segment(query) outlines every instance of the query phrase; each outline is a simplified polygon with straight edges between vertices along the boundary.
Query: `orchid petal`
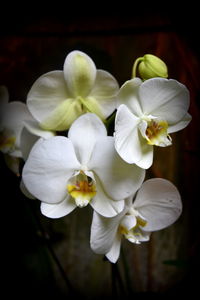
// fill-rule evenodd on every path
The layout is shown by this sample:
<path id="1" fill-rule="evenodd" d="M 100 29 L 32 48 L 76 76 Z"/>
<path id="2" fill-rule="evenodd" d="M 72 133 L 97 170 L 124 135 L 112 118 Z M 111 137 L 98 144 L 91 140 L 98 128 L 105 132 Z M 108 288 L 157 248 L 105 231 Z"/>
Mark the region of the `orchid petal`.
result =
<path id="1" fill-rule="evenodd" d="M 103 217 L 94 211 L 93 216 L 91 228 L 90 243 L 92 249 L 95 253 L 102 254 L 106 254 L 110 249 L 111 248 L 115 238 L 118 228 L 121 216 L 121 214 L 115 217 L 111 218 L 107 218 Z"/>
<path id="2" fill-rule="evenodd" d="M 33 147 L 31 151 L 23 169 L 23 174 L 22 174 L 24 183 L 29 192 L 37 198 L 42 201 L 51 204 L 60 202 L 66 197 L 67 191 L 67 183 L 70 177 L 72 177 L 76 169 L 80 169 L 80 165 L 77 160 L 73 146 L 70 140 L 65 137 L 57 136 L 46 140 L 40 139 Z"/>
<path id="3" fill-rule="evenodd" d="M 122 86 L 118 94 L 117 99 L 118 106 L 122 104 L 125 104 L 131 111 L 134 115 L 140 117 L 142 114 L 141 106 L 138 97 L 138 92 L 139 88 L 142 83 L 142 80 L 139 78 L 134 78 L 134 79 L 126 81 Z"/>
<path id="4" fill-rule="evenodd" d="M 175 124 L 184 117 L 188 109 L 189 105 L 189 92 L 187 88 L 182 84 L 175 80 L 171 79 L 170 80 L 163 78 L 152 78 L 142 83 L 139 89 L 139 96 L 142 108 L 144 115 L 152 115 L 168 122 L 168 124 Z"/>
<path id="5" fill-rule="evenodd" d="M 96 212 L 105 217 L 106 217 L 110 218 L 115 216 L 120 213 L 121 213 L 124 208 L 124 202 L 123 198 L 118 201 L 116 201 L 110 198 L 109 195 L 107 195 L 103 188 L 99 179 L 95 176 L 96 187 L 97 191 L 96 195 L 95 195 L 90 204 Z"/>
<path id="6" fill-rule="evenodd" d="M 47 130 L 43 130 L 35 120 L 25 120 L 24 123 L 24 125 L 28 131 L 32 134 L 36 136 L 41 137 L 45 139 L 47 139 L 54 136 L 55 134 L 55 132 Z"/>
<path id="7" fill-rule="evenodd" d="M 171 133 L 176 132 L 180 130 L 185 128 L 190 122 L 192 118 L 192 116 L 188 113 L 186 113 L 186 114 L 179 122 L 174 125 L 170 125 L 168 128 L 168 133 Z"/>
<path id="8" fill-rule="evenodd" d="M 29 192 L 24 184 L 23 180 L 21 180 L 20 185 L 20 189 L 23 194 L 28 198 L 33 200 L 36 199 L 33 195 Z"/>
<path id="9" fill-rule="evenodd" d="M 41 213 L 46 216 L 53 219 L 58 218 L 64 217 L 64 216 L 69 214 L 71 212 L 76 208 L 76 205 L 72 198 L 69 196 L 67 196 L 62 202 L 55 204 L 51 204 L 42 202 L 41 205 L 40 210 L 41 208 Z"/>
<path id="10" fill-rule="evenodd" d="M 116 263 L 118 259 L 120 254 L 121 242 L 121 234 L 118 233 L 115 237 L 113 244 L 111 248 L 107 254 L 106 255 L 106 256 L 110 262 L 115 263 Z"/>
<path id="11" fill-rule="evenodd" d="M 26 161 L 33 146 L 38 140 L 40 138 L 37 136 L 32 134 L 24 127 L 21 134 L 21 141 L 20 146 L 22 154 L 23 159 Z"/>
<path id="12" fill-rule="evenodd" d="M 67 86 L 70 92 L 73 97 L 81 96 L 82 97 L 86 97 L 90 92 L 91 91 L 95 81 L 96 75 L 96 67 L 92 59 L 86 54 L 80 51 L 74 51 L 70 52 L 67 56 L 64 63 L 64 75 Z"/>
<path id="13" fill-rule="evenodd" d="M 146 140 L 143 138 L 139 129 L 142 123 L 139 118 L 132 114 L 128 107 L 122 104 L 118 109 L 116 116 L 115 127 L 115 135 L 114 133 L 115 141 L 115 147 L 119 155 L 121 156 L 123 160 L 130 164 L 136 163 L 140 168 L 148 169 L 152 165 L 153 159 L 153 146 L 147 144 Z"/>
<path id="14" fill-rule="evenodd" d="M 69 138 L 72 142 L 73 143 L 76 154 L 77 157 L 82 165 L 87 165 L 87 164 L 90 159 L 95 144 L 97 140 L 101 137 L 107 136 L 106 128 L 102 122 L 95 114 L 88 113 L 79 117 L 72 125 L 69 131 L 68 136 Z"/>
<path id="15" fill-rule="evenodd" d="M 122 160 L 115 150 L 114 145 L 114 138 L 109 136 L 110 137 L 103 137 L 99 139 L 94 148 L 93 154 L 89 163 L 88 168 L 93 170 L 99 178 L 105 191 L 108 195 L 110 197 L 115 200 L 119 200 L 124 199 L 135 193 L 142 183 L 145 175 L 145 171 L 135 165 L 128 164 Z"/>
<path id="16" fill-rule="evenodd" d="M 142 158 L 142 154 L 139 135 L 140 135 L 140 133 L 138 129 L 138 125 L 140 121 L 140 119 L 133 114 L 131 112 L 128 107 L 122 104 L 118 109 L 117 112 L 115 122 L 115 132 L 114 136 L 115 140 L 115 147 L 118 153 L 122 158 L 125 161 L 130 164 L 134 163 L 138 161 Z"/>
<path id="17" fill-rule="evenodd" d="M 45 139 L 47 139 L 54 136 L 55 134 L 54 132 L 50 131 L 42 130 L 39 126 L 37 122 L 33 120 L 29 120 L 24 122 L 24 127 L 21 134 L 21 141 L 20 146 L 22 153 L 23 159 L 26 160 L 33 146 L 40 137 L 42 137 Z"/>
<path id="18" fill-rule="evenodd" d="M 141 135 L 140 137 L 140 143 L 142 155 L 142 157 L 138 162 L 137 160 L 136 165 L 140 167 L 141 168 L 146 169 L 150 168 L 153 162 L 153 146 L 146 143 L 146 141 Z"/>
<path id="19" fill-rule="evenodd" d="M 20 142 L 21 132 L 24 125 L 23 122 L 25 120 L 31 120 L 33 119 L 26 105 L 26 104 L 23 103 L 18 101 L 13 101 L 7 105 L 7 108 L 4 114 L 3 120 L 2 122 L 4 127 L 9 131 L 13 132 L 14 135 L 16 140 L 15 141 L 15 146 L 16 150 L 19 150 L 20 148 Z"/>
<path id="20" fill-rule="evenodd" d="M 119 87 L 118 83 L 114 77 L 109 73 L 107 71 L 101 70 L 97 70 L 96 79 L 93 87 L 89 95 L 90 98 L 94 98 L 96 100 L 100 107 L 101 112 L 104 118 L 106 118 L 115 110 L 116 106 L 116 95 L 119 89 Z"/>
<path id="21" fill-rule="evenodd" d="M 120 223 L 120 225 L 128 230 L 129 230 L 134 227 L 136 226 L 137 222 L 137 220 L 135 216 L 126 214 L 122 219 Z"/>
<path id="22" fill-rule="evenodd" d="M 142 228 L 146 231 L 154 231 L 162 229 L 170 225 L 176 221 L 180 215 L 182 210 L 182 205 L 180 195 L 176 187 L 172 183 L 167 180 L 159 178 L 156 178 L 145 181 L 140 189 L 137 194 L 133 207 L 147 220 L 147 224 Z"/>
<path id="23" fill-rule="evenodd" d="M 64 77 L 64 73 L 61 71 L 53 71 L 45 74 L 38 78 L 33 85 L 30 90 L 27 97 L 27 104 L 30 111 L 34 117 L 45 129 L 54 130 L 63 130 L 67 129 L 69 125 L 69 121 L 66 120 L 69 114 L 69 109 L 71 109 L 71 105 L 75 105 L 72 100 L 69 92 L 67 89 L 66 83 Z"/>
<path id="24" fill-rule="evenodd" d="M 40 125 L 43 129 L 48 130 L 64 131 L 64 130 L 68 129 L 71 125 L 78 117 L 84 113 L 84 108 L 83 110 L 81 103 L 78 101 L 73 100 L 75 99 L 68 98 L 68 99 L 59 104 L 52 113 L 52 114 L 47 117 L 44 121 L 40 123 Z"/>

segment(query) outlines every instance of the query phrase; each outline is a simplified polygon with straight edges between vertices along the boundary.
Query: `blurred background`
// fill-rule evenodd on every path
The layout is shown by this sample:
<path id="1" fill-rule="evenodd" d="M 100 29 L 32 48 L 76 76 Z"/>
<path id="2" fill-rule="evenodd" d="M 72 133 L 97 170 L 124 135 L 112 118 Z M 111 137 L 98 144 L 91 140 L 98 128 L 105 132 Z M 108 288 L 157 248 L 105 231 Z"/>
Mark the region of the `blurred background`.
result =
<path id="1" fill-rule="evenodd" d="M 200 240 L 199 219 L 200 208 L 198 191 L 199 177 L 199 123 L 200 71 L 197 14 L 194 6 L 180 7 L 169 3 L 165 9 L 159 7 L 148 9 L 144 7 L 136 7 L 130 11 L 127 5 L 125 13 L 123 8 L 102 14 L 103 9 L 93 12 L 83 11 L 81 6 L 77 14 L 76 3 L 72 9 L 55 11 L 48 14 L 43 13 L 38 9 L 36 13 L 29 14 L 3 8 L 0 23 L 0 85 L 6 85 L 9 91 L 10 101 L 26 101 L 27 94 L 33 83 L 40 75 L 53 70 L 62 70 L 66 55 L 74 49 L 86 52 L 94 61 L 97 67 L 109 71 L 122 84 L 131 77 L 132 64 L 136 58 L 148 53 L 156 55 L 165 61 L 169 70 L 169 78 L 174 78 L 186 85 L 190 91 L 191 99 L 190 112 L 193 118 L 189 126 L 180 132 L 172 134 L 173 146 L 155 150 L 154 164 L 147 172 L 147 177 L 161 177 L 172 181 L 179 189 L 183 203 L 183 212 L 179 220 L 169 228 L 152 234 L 150 242 L 136 245 L 123 241 L 121 256 L 117 264 L 112 266 L 103 256 L 94 254 L 90 248 L 89 241 L 92 213 L 91 208 L 77 209 L 70 215 L 57 220 L 48 219 L 40 214 L 40 202 L 27 199 L 19 190 L 19 179 L 7 168 L 2 154 L 0 152 L 1 198 L 1 270 L 2 286 L 8 296 L 12 294 L 21 299 L 44 296 L 59 299 L 66 299 L 77 296 L 88 299 L 94 299 L 102 297 L 121 299 L 126 297 L 131 299 L 137 296 L 176 296 L 198 294 L 200 279 L 198 272 L 200 265 L 199 244 Z M 32 12 L 32 5 L 26 10 Z"/>

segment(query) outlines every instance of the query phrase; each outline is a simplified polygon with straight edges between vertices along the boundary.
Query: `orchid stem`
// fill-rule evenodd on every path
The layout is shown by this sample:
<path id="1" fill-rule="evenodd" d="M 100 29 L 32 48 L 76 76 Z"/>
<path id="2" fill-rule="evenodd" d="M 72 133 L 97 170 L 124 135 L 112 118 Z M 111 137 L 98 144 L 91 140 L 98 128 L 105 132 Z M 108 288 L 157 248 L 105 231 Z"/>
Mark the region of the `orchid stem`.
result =
<path id="1" fill-rule="evenodd" d="M 143 60 L 143 57 L 140 57 L 136 59 L 133 66 L 132 71 L 132 79 L 136 77 L 137 71 L 137 67 L 139 62 Z"/>

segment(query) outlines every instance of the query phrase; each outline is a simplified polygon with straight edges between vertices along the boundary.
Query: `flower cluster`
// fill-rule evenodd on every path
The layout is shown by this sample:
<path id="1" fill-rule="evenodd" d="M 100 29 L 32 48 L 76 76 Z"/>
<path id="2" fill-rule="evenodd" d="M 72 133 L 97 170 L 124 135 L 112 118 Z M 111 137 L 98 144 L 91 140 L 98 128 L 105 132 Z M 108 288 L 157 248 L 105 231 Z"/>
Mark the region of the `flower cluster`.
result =
<path id="1" fill-rule="evenodd" d="M 65 59 L 63 70 L 48 72 L 37 79 L 28 93 L 26 103 L 8 101 L 9 95 L 5 86 L 0 87 L 0 104 L 1 108 L 0 135 L 0 149 L 4 154 L 9 168 L 19 175 L 19 160 L 25 161 L 22 172 L 21 189 L 27 197 L 41 200 L 41 213 L 50 218 L 59 218 L 67 215 L 75 209 L 91 205 L 93 212 L 90 241 L 91 248 L 95 253 L 104 254 L 111 262 L 115 263 L 119 257 L 122 236 L 136 244 L 149 240 L 151 232 L 165 228 L 175 222 L 181 214 L 182 208 L 180 195 L 176 187 L 167 180 L 159 178 L 150 179 L 145 181 L 145 172 L 153 163 L 153 146 L 167 147 L 173 143 L 170 133 L 178 131 L 187 126 L 192 117 L 188 114 L 189 100 L 189 91 L 184 85 L 173 79 L 167 79 L 167 66 L 158 58 L 149 54 L 137 59 L 133 67 L 133 78 L 127 81 L 120 87 L 117 81 L 109 72 L 97 69 L 92 59 L 86 54 L 80 51 L 72 51 Z M 112 120 L 114 124 L 114 133 L 107 130 Z M 141 77 L 136 77 L 138 63 L 138 72 Z"/>

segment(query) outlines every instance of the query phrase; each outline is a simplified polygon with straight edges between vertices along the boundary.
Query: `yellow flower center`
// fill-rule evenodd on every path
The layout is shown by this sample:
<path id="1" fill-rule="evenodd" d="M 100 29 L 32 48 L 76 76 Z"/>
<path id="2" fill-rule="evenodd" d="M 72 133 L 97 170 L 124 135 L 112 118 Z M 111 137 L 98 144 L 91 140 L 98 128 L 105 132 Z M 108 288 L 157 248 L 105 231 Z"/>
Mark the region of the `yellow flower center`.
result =
<path id="1" fill-rule="evenodd" d="M 1 133 L 0 134 L 0 151 L 5 152 L 3 153 L 8 153 L 14 149 L 15 141 L 16 143 L 16 138 L 15 136 L 11 136 L 7 135 L 3 132 Z"/>
<path id="2" fill-rule="evenodd" d="M 136 218 L 136 225 L 130 229 L 129 230 L 124 226 L 121 223 L 118 230 L 120 234 L 124 235 L 125 238 L 134 243 L 139 244 L 143 237 L 141 227 L 144 227 L 147 223 L 147 221 L 139 216 L 135 216 Z"/>
<path id="3" fill-rule="evenodd" d="M 75 182 L 74 182 L 67 184 L 67 188 L 68 192 L 75 201 L 77 205 L 77 206 L 82 207 L 86 206 L 96 194 L 96 186 L 91 178 L 87 176 L 82 172 L 76 176 Z"/>
<path id="4" fill-rule="evenodd" d="M 171 144 L 171 138 L 167 132 L 168 127 L 168 123 L 167 122 L 162 120 L 160 121 L 159 121 L 152 120 L 148 122 L 148 125 L 145 134 L 145 138 L 147 139 L 147 143 L 150 145 L 154 145 L 163 147 L 167 146 Z"/>

